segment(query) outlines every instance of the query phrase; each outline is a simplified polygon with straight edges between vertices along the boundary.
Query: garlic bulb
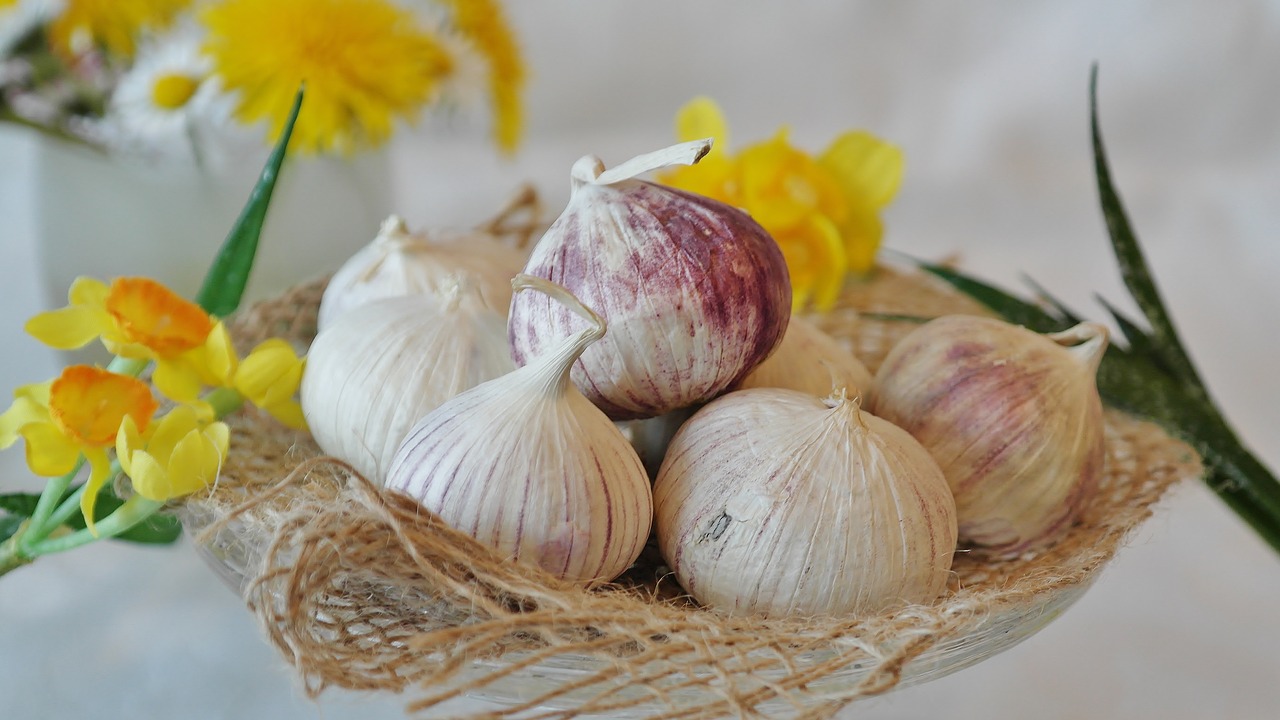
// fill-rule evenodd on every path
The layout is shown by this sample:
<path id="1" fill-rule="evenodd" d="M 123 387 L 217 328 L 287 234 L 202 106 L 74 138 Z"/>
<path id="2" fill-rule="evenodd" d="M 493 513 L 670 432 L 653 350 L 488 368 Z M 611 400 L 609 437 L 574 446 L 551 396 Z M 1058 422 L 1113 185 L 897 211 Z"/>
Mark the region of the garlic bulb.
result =
<path id="1" fill-rule="evenodd" d="M 328 327 L 338 315 L 362 304 L 375 300 L 437 290 L 459 274 L 469 275 L 478 286 L 480 296 L 493 308 L 506 312 L 511 300 L 511 279 L 523 267 L 527 254 L 525 250 L 502 242 L 498 234 L 502 218 L 536 202 L 536 196 L 527 191 L 517 197 L 504 212 L 484 227 L 469 232 L 443 231 L 412 235 L 402 219 L 394 215 L 385 220 L 374 240 L 356 253 L 333 275 L 323 294 L 319 310 L 318 327 L 322 330 Z"/>
<path id="2" fill-rule="evenodd" d="M 836 388 L 846 388 L 849 393 L 859 395 L 865 404 L 872 390 L 872 375 L 865 365 L 846 348 L 811 322 L 800 316 L 792 316 L 782 341 L 774 353 L 741 381 L 737 388 L 769 387 L 791 389 L 822 397 L 829 396 Z"/>
<path id="3" fill-rule="evenodd" d="M 706 405 L 683 425 L 672 441 L 654 487 L 655 519 L 660 550 L 684 589 L 701 603 L 731 614 L 830 615 L 873 613 L 897 604 L 930 601 L 945 590 L 956 542 L 955 505 L 941 472 L 924 448 L 904 431 L 864 411 L 840 393 L 823 400 L 791 389 L 753 389 L 730 393 Z"/>
<path id="4" fill-rule="evenodd" d="M 565 210 L 535 247 L 524 272 L 560 283 L 608 320 L 610 334 L 584 352 L 571 377 L 588 398 L 615 420 L 651 417 L 710 399 L 730 387 L 766 358 L 780 342 L 790 316 L 791 291 L 786 263 L 774 239 L 744 212 L 710 199 L 634 179 L 639 174 L 675 163 L 694 163 L 710 148 L 710 140 L 688 143 L 639 157 L 608 171 L 593 155 L 581 159 L 572 167 L 572 195 Z M 514 298 L 510 318 L 510 340 L 516 364 L 523 364 L 582 326 L 569 310 L 540 295 L 526 294 Z"/>
<path id="5" fill-rule="evenodd" d="M 638 456 L 617 427 L 569 382 L 570 368 L 582 351 L 605 335 L 605 322 L 561 288 L 538 278 L 518 276 L 514 284 L 518 291 L 531 287 L 554 296 L 587 320 L 590 325 L 516 371 L 462 393 L 423 418 L 404 441 L 388 472 L 387 487 L 405 492 L 442 517 L 447 523 L 521 562 L 535 564 L 557 576 L 590 585 L 617 577 L 637 558 L 648 537 L 653 516 L 650 484 Z"/>
<path id="6" fill-rule="evenodd" d="M 325 452 L 348 462 L 366 477 L 380 482 L 402 438 L 421 417 L 455 394 L 515 369 L 507 348 L 505 317 L 478 298 L 475 288 L 461 287 L 457 282 L 442 292 L 383 299 L 365 304 L 341 315 L 312 342 L 300 390 L 300 402 L 313 437 Z"/>
<path id="7" fill-rule="evenodd" d="M 1104 462 L 1103 411 L 1094 378 L 1109 337 L 1105 326 L 1087 322 L 1059 334 L 1043 335 L 994 319 L 958 315 L 939 318 L 919 327 L 893 347 L 877 373 L 872 411 L 907 430 L 927 448 L 942 468 L 956 497 L 961 542 L 1010 556 L 1049 543 L 1067 529 L 1094 492 Z"/>

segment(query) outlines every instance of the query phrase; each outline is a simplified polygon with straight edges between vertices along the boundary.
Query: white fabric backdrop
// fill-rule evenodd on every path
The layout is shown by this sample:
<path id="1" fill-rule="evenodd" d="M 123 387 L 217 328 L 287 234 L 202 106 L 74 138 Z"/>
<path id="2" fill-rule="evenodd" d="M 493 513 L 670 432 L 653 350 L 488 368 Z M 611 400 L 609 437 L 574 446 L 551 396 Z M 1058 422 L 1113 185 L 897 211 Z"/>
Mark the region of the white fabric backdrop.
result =
<path id="1" fill-rule="evenodd" d="M 438 119 L 396 140 L 394 159 L 395 206 L 416 226 L 468 225 L 484 217 L 522 179 L 536 180 L 554 210 L 565 201 L 570 163 L 589 151 L 612 163 L 671 142 L 674 110 L 697 93 L 720 101 L 739 147 L 789 123 L 795 143 L 817 151 L 841 129 L 863 126 L 903 146 L 909 159 L 906 182 L 887 216 L 887 247 L 927 258 L 959 253 L 965 267 L 1010 287 L 1026 272 L 1079 308 L 1097 316 L 1096 291 L 1128 308 L 1097 209 L 1088 148 L 1086 89 L 1090 63 L 1100 61 L 1102 121 L 1116 177 L 1170 307 L 1213 393 L 1266 464 L 1280 469 L 1280 384 L 1276 372 L 1280 255 L 1280 73 L 1280 7 L 1273 3 L 1113 0 L 1067 3 L 710 2 L 511 3 L 532 70 L 527 144 L 514 161 L 495 159 L 475 122 Z M 1078 605 L 1025 644 L 967 671 L 855 706 L 847 717 L 906 718 L 944 713 L 955 718 L 1271 718 L 1279 706 L 1280 560 L 1200 485 L 1179 488 Z M 7 717 L 398 718 L 400 699 L 326 693 L 316 705 L 306 699 L 235 597 L 206 572 L 189 548 L 151 550 L 106 545 L 42 561 L 0 580 L 0 714 Z M 53 358 L 21 333 L 21 321 L 42 302 L 33 272 L 29 137 L 0 132 L 0 348 L 0 387 L 50 375 Z M 19 452 L 0 455 L 0 484 L 25 486 Z"/>

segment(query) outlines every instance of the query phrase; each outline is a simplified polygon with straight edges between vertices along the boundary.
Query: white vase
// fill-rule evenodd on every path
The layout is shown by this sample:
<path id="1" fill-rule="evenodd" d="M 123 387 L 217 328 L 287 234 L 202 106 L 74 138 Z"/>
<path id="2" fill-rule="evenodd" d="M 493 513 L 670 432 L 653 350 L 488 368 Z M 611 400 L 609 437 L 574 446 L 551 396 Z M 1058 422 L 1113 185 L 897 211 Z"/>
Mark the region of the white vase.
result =
<path id="1" fill-rule="evenodd" d="M 118 276 L 144 276 L 156 278 L 187 298 L 195 297 L 206 272 L 250 194 L 268 154 L 266 147 L 214 158 L 203 166 L 177 161 L 147 162 L 138 158 L 111 156 L 43 137 L 37 143 L 34 166 L 34 204 L 36 252 L 49 308 L 65 305 L 67 288 L 77 276 L 86 275 L 106 280 Z M 381 220 L 391 211 L 390 170 L 386 151 L 361 154 L 349 159 L 290 156 L 285 162 L 271 202 L 245 298 L 246 303 L 333 270 L 376 235 Z"/>

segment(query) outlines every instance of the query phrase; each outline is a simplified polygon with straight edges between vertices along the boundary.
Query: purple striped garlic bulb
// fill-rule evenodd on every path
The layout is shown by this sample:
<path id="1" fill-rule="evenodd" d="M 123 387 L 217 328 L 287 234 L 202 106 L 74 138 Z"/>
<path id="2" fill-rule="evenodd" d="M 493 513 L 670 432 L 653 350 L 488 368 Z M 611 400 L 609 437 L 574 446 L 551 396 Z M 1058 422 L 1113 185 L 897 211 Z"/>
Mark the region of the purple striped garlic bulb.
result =
<path id="1" fill-rule="evenodd" d="M 904 431 L 860 409 L 857 401 L 839 393 L 825 399 L 792 390 L 760 388 L 732 392 L 708 403 L 683 424 L 671 442 L 654 487 L 655 519 L 660 550 L 684 589 L 703 604 L 729 614 L 829 616 L 875 613 L 896 605 L 931 601 L 945 590 L 956 545 L 956 507 L 940 470 L 924 448 Z"/>
<path id="2" fill-rule="evenodd" d="M 642 173 L 677 163 L 692 164 L 710 149 L 710 140 L 687 143 L 639 157 L 608 170 L 592 155 L 581 159 L 572 167 L 572 195 L 565 210 L 535 247 L 524 272 L 559 283 L 606 318 L 610 329 L 606 338 L 586 350 L 571 372 L 574 384 L 614 420 L 652 417 L 713 398 L 734 385 L 771 354 L 783 337 L 790 315 L 791 291 L 787 267 L 778 245 L 763 228 L 742 211 L 710 199 L 636 179 Z M 519 366 L 581 328 L 583 322 L 569 309 L 545 296 L 527 293 L 513 298 L 509 327 L 513 358 Z"/>
<path id="3" fill-rule="evenodd" d="M 1086 322 L 1060 333 L 1044 335 L 996 319 L 956 315 L 939 318 L 917 328 L 893 347 L 878 370 L 871 411 L 907 430 L 927 448 L 941 467 L 956 498 L 961 544 L 984 549 L 992 555 L 1012 556 L 1047 545 L 1067 531 L 1096 490 L 1104 459 L 1104 431 L 1101 401 L 1096 386 L 1096 371 L 1109 341 L 1106 326 Z"/>
<path id="4" fill-rule="evenodd" d="M 387 476 L 386 487 L 409 494 L 454 527 L 520 562 L 536 565 L 561 578 L 590 585 L 613 580 L 637 558 L 647 540 L 652 522 L 652 500 L 649 480 L 640 459 L 620 430 L 569 381 L 570 368 L 583 351 L 606 334 L 606 322 L 562 288 L 539 278 L 520 275 L 512 283 L 517 292 L 532 288 L 555 297 L 584 319 L 588 326 L 555 344 L 523 367 L 458 395 L 421 419 L 399 447 Z"/>

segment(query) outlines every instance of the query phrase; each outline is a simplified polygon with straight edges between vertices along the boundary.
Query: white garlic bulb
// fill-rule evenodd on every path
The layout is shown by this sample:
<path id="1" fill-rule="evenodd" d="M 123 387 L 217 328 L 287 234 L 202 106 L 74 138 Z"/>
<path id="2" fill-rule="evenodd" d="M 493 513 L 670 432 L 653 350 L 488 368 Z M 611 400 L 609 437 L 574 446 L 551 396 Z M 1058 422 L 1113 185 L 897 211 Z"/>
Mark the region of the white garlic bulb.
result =
<path id="1" fill-rule="evenodd" d="M 752 389 L 733 392 L 712 401 L 686 421 L 671 443 L 654 487 L 655 519 L 660 550 L 684 589 L 701 603 L 731 614 L 834 615 L 873 613 L 898 604 L 932 601 L 945 589 L 956 543 L 955 505 L 942 473 L 925 449 L 900 428 L 859 409 L 857 401 L 838 393 L 824 400 L 792 390 Z"/>
<path id="2" fill-rule="evenodd" d="M 475 296 L 475 289 L 455 283 L 445 290 L 369 302 L 342 315 L 317 335 L 310 348 L 300 390 L 300 402 L 311 433 L 322 450 L 349 463 L 366 477 L 380 482 L 403 437 L 422 416 L 459 392 L 514 370 L 507 345 L 505 317 Z"/>
<path id="3" fill-rule="evenodd" d="M 1044 335 L 995 319 L 959 315 L 942 317 L 919 327 L 893 347 L 876 374 L 876 392 L 870 409 L 910 432 L 928 449 L 942 468 L 956 497 L 961 542 L 998 555 L 1014 555 L 1048 544 L 1066 531 L 1094 493 L 1104 461 L 1103 416 L 1094 376 L 1109 340 L 1106 326 L 1085 322 L 1060 334 Z"/>
<path id="4" fill-rule="evenodd" d="M 534 564 L 559 577 L 590 585 L 614 579 L 638 557 L 648 537 L 653 516 L 650 484 L 638 456 L 618 428 L 569 381 L 569 370 L 582 351 L 605 335 L 605 322 L 561 288 L 538 278 L 518 276 L 514 284 L 517 290 L 532 288 L 552 295 L 586 319 L 589 325 L 520 369 L 458 395 L 421 420 L 404 441 L 391 466 L 386 486 L 409 494 L 454 527 L 520 562 Z"/>
<path id="5" fill-rule="evenodd" d="M 832 337 L 801 316 L 792 316 L 782 341 L 774 353 L 741 381 L 737 389 L 764 387 L 791 389 L 822 397 L 829 396 L 836 388 L 846 388 L 848 393 L 860 396 L 864 405 L 873 389 L 873 376 L 861 361 Z"/>
<path id="6" fill-rule="evenodd" d="M 506 312 L 511 300 L 510 281 L 526 262 L 526 251 L 500 241 L 493 233 L 481 229 L 465 232 L 443 230 L 420 234 L 410 233 L 404 221 L 394 215 L 385 220 L 374 240 L 356 253 L 333 275 L 322 296 L 317 327 L 323 331 L 342 313 L 373 300 L 439 290 L 458 274 L 466 274 L 477 285 L 480 295 L 490 307 Z"/>
<path id="7" fill-rule="evenodd" d="M 651 417 L 711 399 L 733 385 L 767 357 L 780 342 L 790 317 L 791 289 L 786 263 L 774 239 L 744 212 L 714 200 L 635 179 L 639 174 L 675 163 L 692 164 L 710 149 L 710 140 L 684 144 L 639 157 L 607 171 L 595 156 L 582 157 L 572 168 L 572 195 L 565 210 L 534 248 L 524 272 L 560 283 L 608 320 L 610 334 L 586 351 L 573 370 L 573 381 L 584 394 L 615 420 Z M 547 297 L 527 293 L 514 298 L 510 316 L 510 338 L 514 360 L 520 365 L 582 326 L 579 318 Z"/>

